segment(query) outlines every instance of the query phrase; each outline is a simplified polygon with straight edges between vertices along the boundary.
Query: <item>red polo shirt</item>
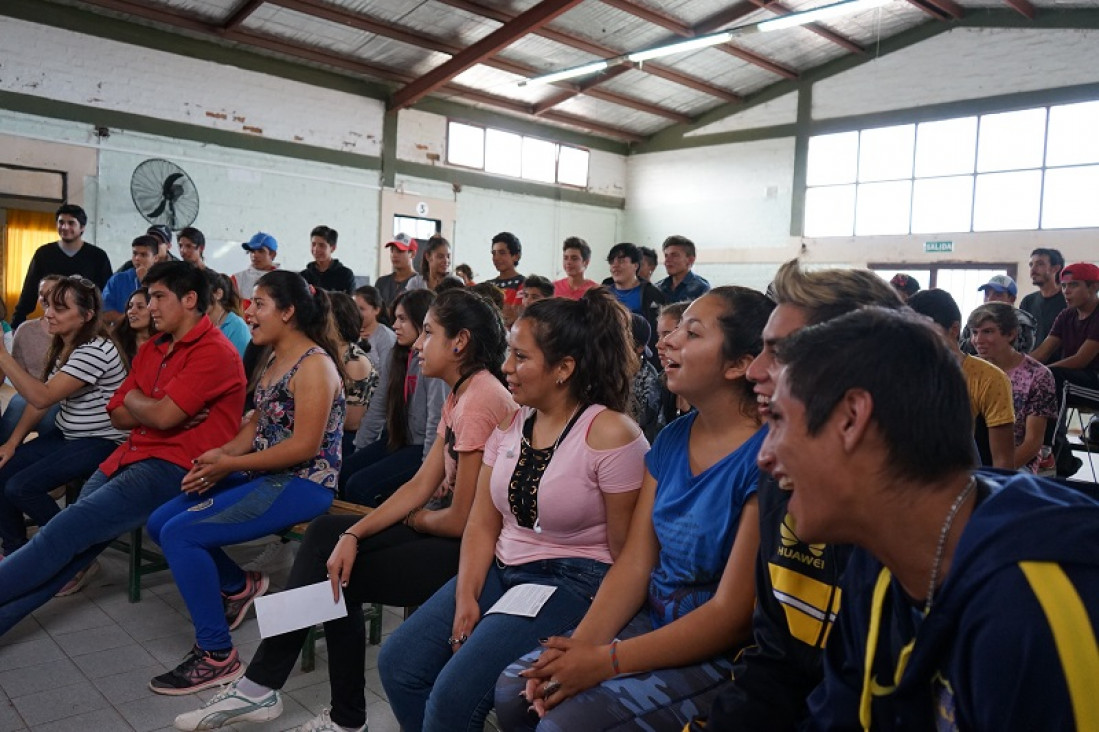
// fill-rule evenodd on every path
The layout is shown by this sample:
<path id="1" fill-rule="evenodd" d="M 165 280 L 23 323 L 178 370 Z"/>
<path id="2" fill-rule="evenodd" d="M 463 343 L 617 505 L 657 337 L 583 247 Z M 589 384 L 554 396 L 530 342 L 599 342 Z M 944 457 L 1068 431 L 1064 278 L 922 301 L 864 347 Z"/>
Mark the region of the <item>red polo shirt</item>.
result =
<path id="1" fill-rule="evenodd" d="M 168 430 L 140 426 L 131 430 L 128 438 L 99 467 L 108 477 L 125 465 L 151 458 L 158 458 L 189 469 L 193 459 L 207 450 L 224 445 L 238 433 L 242 416 L 246 386 L 242 362 L 237 350 L 218 328 L 205 316 L 173 346 L 171 335 L 159 335 L 146 342 L 136 354 L 129 375 L 106 406 L 109 412 L 121 406 L 127 393 L 134 388 L 152 399 L 168 397 L 187 414 L 192 416 L 207 407 L 210 415 L 201 424 L 189 429 L 178 427 Z"/>

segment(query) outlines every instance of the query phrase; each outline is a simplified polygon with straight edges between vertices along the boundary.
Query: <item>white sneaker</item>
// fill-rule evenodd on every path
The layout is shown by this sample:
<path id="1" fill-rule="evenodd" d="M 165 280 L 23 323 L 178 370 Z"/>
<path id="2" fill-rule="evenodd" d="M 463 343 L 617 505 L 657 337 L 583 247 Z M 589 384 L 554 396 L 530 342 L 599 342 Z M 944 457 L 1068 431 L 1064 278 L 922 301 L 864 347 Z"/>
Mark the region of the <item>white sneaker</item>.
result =
<path id="1" fill-rule="evenodd" d="M 337 724 L 331 719 L 329 708 L 325 708 L 318 716 L 297 728 L 297 732 L 344 732 L 348 729 Z M 366 724 L 354 730 L 354 732 L 367 732 L 368 728 Z"/>
<path id="2" fill-rule="evenodd" d="M 208 701 L 198 710 L 178 715 L 175 719 L 174 726 L 178 729 L 187 732 L 214 729 L 240 721 L 270 721 L 280 716 L 283 711 L 283 704 L 277 691 L 273 690 L 260 699 L 251 699 L 238 692 L 235 682 Z"/>

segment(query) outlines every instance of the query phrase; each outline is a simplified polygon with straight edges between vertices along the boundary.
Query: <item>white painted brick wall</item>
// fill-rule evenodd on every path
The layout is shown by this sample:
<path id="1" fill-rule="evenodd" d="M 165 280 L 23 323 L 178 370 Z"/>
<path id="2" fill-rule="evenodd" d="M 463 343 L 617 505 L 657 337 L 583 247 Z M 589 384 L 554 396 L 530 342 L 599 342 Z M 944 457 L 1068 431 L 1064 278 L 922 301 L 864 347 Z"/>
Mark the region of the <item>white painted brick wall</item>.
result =
<path id="1" fill-rule="evenodd" d="M 793 169 L 793 138 L 778 139 L 637 155 L 630 158 L 628 169 L 626 220 L 626 238 L 635 243 L 657 248 L 669 234 L 682 234 L 693 240 L 700 251 L 699 258 L 705 261 L 707 249 L 783 246 L 788 243 Z"/>
<path id="2" fill-rule="evenodd" d="M 1099 67 L 1088 59 L 1099 58 L 1099 30 L 1037 30 L 958 28 L 814 84 L 813 117 L 819 119 L 917 107 L 921 105 L 985 97 L 1087 83 L 1099 82 Z"/>
<path id="3" fill-rule="evenodd" d="M 687 133 L 686 138 L 734 131 L 753 129 L 776 125 L 796 123 L 797 114 L 797 92 L 791 92 L 777 98 Z"/>
<path id="4" fill-rule="evenodd" d="M 372 156 L 379 156 L 384 106 L 381 101 L 309 85 L 261 73 L 44 26 L 0 16 L 0 89 L 19 93 L 275 139 Z"/>

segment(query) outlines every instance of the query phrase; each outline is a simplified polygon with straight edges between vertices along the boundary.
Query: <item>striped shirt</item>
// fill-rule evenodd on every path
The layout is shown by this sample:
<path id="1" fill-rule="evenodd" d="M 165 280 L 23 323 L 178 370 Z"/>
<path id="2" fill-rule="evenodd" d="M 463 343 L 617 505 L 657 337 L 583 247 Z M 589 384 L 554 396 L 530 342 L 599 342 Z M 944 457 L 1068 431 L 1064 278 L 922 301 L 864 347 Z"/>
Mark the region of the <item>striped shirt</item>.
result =
<path id="1" fill-rule="evenodd" d="M 61 402 L 56 424 L 66 439 L 93 438 L 110 439 L 120 443 L 125 439 L 127 433 L 112 427 L 106 408 L 108 401 L 126 377 L 126 370 L 113 342 L 106 338 L 99 337 L 77 347 L 63 365 L 54 368 L 53 373 L 62 372 L 85 383 L 83 387 Z"/>

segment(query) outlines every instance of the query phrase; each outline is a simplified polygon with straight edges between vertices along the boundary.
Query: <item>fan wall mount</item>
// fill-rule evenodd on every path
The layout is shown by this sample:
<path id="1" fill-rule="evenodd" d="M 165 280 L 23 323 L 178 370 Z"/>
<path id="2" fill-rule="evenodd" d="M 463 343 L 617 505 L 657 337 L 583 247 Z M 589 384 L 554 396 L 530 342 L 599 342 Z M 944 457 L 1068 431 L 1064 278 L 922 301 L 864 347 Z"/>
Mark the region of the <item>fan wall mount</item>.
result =
<path id="1" fill-rule="evenodd" d="M 143 161 L 135 168 L 130 181 L 131 196 L 137 210 L 151 224 L 163 224 L 176 231 L 193 224 L 199 213 L 199 197 L 197 189 L 189 175 L 179 165 L 164 159 L 154 158 Z"/>

